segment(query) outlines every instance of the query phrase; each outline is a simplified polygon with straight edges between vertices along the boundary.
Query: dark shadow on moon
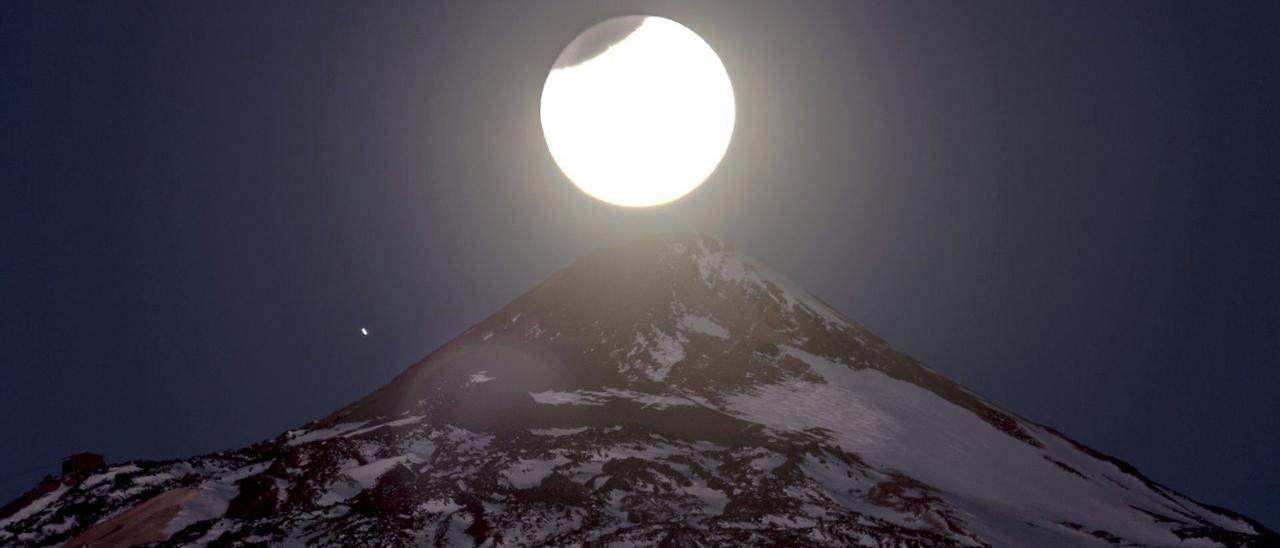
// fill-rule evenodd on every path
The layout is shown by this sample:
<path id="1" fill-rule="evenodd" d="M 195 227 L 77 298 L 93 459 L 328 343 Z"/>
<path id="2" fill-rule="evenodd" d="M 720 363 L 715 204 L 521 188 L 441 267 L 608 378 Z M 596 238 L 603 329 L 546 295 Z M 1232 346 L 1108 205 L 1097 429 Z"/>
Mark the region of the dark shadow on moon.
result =
<path id="1" fill-rule="evenodd" d="M 553 70 L 575 66 L 590 60 L 605 52 L 612 46 L 624 40 L 637 30 L 648 17 L 636 15 L 619 17 L 602 22 L 590 28 L 570 43 L 557 58 L 553 66 Z"/>

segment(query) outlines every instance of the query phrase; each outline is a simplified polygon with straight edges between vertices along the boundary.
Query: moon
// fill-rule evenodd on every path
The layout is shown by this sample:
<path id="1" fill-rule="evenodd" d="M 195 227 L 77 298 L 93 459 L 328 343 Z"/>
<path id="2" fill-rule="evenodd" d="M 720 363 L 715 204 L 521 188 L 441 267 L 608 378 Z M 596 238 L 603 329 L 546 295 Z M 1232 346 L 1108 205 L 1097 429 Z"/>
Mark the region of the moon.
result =
<path id="1" fill-rule="evenodd" d="M 735 96 L 725 67 L 710 46 L 692 30 L 670 19 L 652 16 L 625 16 L 601 22 L 581 33 L 560 54 L 545 81 L 540 104 L 541 123 L 548 148 L 557 165 L 575 185 L 590 196 L 615 205 L 638 208 L 658 205 L 678 199 L 701 185 L 718 165 L 729 145 L 735 122 Z"/>

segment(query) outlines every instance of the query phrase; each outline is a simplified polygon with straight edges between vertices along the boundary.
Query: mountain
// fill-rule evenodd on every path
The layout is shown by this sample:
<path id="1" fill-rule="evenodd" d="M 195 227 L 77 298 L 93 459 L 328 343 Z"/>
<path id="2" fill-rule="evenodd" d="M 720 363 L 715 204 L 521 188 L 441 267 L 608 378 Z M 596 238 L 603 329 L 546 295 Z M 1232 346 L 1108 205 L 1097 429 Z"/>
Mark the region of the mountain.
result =
<path id="1" fill-rule="evenodd" d="M 311 424 L 245 448 L 176 461 L 123 463 L 51 479 L 0 512 L 0 545 L 59 544 L 493 545 L 715 545 L 729 544 L 907 546 L 1260 546 L 1280 544 L 1277 534 L 1237 513 L 1193 500 L 1144 476 L 1133 467 L 988 402 L 902 353 L 777 274 L 712 236 L 666 234 L 592 252 L 454 339 L 373 393 Z"/>

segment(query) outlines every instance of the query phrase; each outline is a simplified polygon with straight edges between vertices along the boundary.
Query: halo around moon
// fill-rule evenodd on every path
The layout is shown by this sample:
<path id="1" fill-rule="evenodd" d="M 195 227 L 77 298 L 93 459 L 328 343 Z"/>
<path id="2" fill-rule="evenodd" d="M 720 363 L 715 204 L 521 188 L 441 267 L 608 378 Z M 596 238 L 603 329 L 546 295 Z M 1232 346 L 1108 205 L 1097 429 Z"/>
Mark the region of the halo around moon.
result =
<path id="1" fill-rule="evenodd" d="M 629 16 L 606 20 L 584 31 L 561 52 L 545 82 L 541 98 L 541 123 L 551 156 L 569 179 L 584 192 L 605 202 L 628 207 L 647 207 L 676 200 L 699 186 L 713 172 L 726 151 L 734 128 L 735 110 L 733 90 L 723 64 L 710 46 L 691 30 L 671 20 L 652 16 Z"/>

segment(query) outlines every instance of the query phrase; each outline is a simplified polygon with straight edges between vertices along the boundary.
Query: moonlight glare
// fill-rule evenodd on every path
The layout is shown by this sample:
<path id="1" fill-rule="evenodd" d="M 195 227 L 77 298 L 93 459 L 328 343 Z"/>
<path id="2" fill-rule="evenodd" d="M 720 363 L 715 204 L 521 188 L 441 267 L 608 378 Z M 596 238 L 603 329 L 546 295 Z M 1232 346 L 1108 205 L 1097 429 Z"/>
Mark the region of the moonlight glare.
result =
<path id="1" fill-rule="evenodd" d="M 621 206 L 644 207 L 670 202 L 692 191 L 712 173 L 727 150 L 735 120 L 734 94 L 726 70 L 712 48 L 691 30 L 671 20 L 657 17 L 645 17 L 635 30 L 594 57 L 565 67 L 558 61 L 546 80 L 541 100 L 541 120 L 548 147 L 558 166 L 581 190 L 598 199 Z M 612 19 L 587 30 L 565 49 L 561 57 L 579 52 L 579 43 L 598 39 L 592 32 L 618 21 Z"/>

